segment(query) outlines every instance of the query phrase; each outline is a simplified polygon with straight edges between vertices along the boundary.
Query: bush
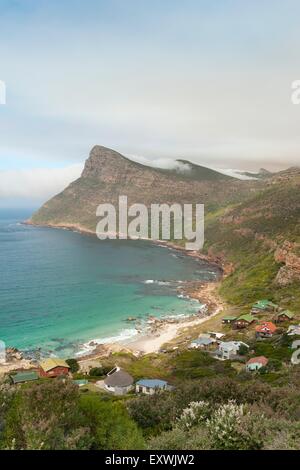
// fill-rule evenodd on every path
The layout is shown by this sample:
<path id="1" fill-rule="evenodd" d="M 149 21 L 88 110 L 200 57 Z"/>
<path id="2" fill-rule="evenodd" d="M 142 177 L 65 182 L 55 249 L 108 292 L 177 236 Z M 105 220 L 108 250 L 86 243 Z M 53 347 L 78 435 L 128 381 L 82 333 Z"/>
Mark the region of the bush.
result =
<path id="1" fill-rule="evenodd" d="M 63 381 L 56 379 L 52 379 L 38 384 L 31 384 L 25 388 L 21 388 L 15 395 L 11 403 L 5 418 L 5 425 L 3 434 L 2 447 L 8 449 L 14 448 L 14 449 L 37 450 L 85 449 L 90 447 L 90 442 L 89 428 L 84 417 L 78 409 L 79 392 L 77 387 L 70 381 Z"/>
<path id="2" fill-rule="evenodd" d="M 251 416 L 250 412 L 247 412 L 245 405 L 237 405 L 233 400 L 227 404 L 220 406 L 213 414 L 211 418 L 208 422 L 208 427 L 212 442 L 214 448 L 226 450 L 242 450 L 246 449 L 251 450 L 256 450 L 261 448 L 263 444 L 262 438 L 261 425 L 258 420 Z"/>
<path id="3" fill-rule="evenodd" d="M 159 436 L 151 438 L 148 443 L 148 449 L 157 450 L 207 450 L 211 449 L 211 440 L 208 434 L 207 428 L 203 427 L 194 427 L 189 431 L 181 429 L 177 427 L 170 431 L 163 432 Z"/>
<path id="4" fill-rule="evenodd" d="M 210 414 L 211 410 L 210 403 L 203 401 L 199 401 L 197 402 L 191 402 L 188 407 L 183 410 L 180 416 L 177 420 L 177 426 L 184 429 L 188 429 L 198 424 L 207 420 Z"/>
<path id="5" fill-rule="evenodd" d="M 71 359 L 67 359 L 66 362 L 69 365 L 70 369 L 71 372 L 74 373 L 78 372 L 80 368 L 78 361 L 76 359 L 70 358 Z"/>
<path id="6" fill-rule="evenodd" d="M 98 377 L 102 376 L 101 377 L 105 375 L 104 369 L 101 367 L 93 367 L 95 368 L 91 368 L 89 372 L 89 376 L 94 377 Z"/>
<path id="7" fill-rule="evenodd" d="M 133 420 L 129 416 L 123 404 L 119 402 L 101 401 L 97 395 L 82 395 L 80 401 L 80 409 L 85 416 L 90 426 L 93 439 L 91 448 L 97 450 L 101 449 L 110 450 L 135 450 L 144 448 L 144 441 L 141 433 Z"/>

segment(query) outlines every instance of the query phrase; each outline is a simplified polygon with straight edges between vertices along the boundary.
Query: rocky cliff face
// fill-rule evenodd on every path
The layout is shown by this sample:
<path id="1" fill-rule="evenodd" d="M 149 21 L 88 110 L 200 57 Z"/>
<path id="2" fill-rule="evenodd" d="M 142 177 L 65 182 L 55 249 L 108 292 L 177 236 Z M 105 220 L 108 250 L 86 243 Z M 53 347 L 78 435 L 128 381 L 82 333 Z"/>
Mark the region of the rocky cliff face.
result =
<path id="1" fill-rule="evenodd" d="M 293 243 L 286 240 L 281 247 L 277 248 L 274 255 L 276 262 L 285 264 L 280 268 L 276 277 L 276 282 L 280 285 L 284 286 L 289 284 L 295 281 L 300 281 L 300 243 Z"/>

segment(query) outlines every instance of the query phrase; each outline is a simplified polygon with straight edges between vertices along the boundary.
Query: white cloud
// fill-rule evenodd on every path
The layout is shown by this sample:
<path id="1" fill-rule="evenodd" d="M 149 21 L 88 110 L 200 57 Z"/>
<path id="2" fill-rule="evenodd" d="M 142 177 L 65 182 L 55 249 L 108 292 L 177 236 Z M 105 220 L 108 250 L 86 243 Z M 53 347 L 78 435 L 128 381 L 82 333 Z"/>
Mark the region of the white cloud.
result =
<path id="1" fill-rule="evenodd" d="M 69 184 L 80 176 L 83 168 L 83 164 L 75 164 L 62 168 L 41 168 L 18 170 L 10 170 L 0 171 L 0 203 L 3 207 L 6 201 L 18 200 L 24 202 L 28 201 L 39 204 L 47 200 L 64 189 Z"/>
<path id="2" fill-rule="evenodd" d="M 186 163 L 169 158 L 164 158 L 152 159 L 141 156 L 133 156 L 127 155 L 128 158 L 141 164 L 156 168 L 171 169 L 176 170 L 182 173 L 188 172 L 192 169 L 190 165 L 187 161 Z M 234 177 L 243 180 L 247 180 L 256 179 L 251 177 L 241 174 L 241 169 L 226 169 L 220 168 L 216 166 L 206 165 L 202 165 L 226 175 Z M 196 162 L 192 162 L 196 164 Z"/>

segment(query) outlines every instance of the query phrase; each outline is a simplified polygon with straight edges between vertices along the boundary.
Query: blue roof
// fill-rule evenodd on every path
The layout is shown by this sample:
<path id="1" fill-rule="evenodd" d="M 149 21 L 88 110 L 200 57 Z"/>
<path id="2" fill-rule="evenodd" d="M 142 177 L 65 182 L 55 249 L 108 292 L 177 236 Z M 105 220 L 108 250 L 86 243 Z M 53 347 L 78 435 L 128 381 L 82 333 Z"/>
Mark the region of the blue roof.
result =
<path id="1" fill-rule="evenodd" d="M 166 381 L 157 379 L 142 379 L 138 381 L 137 380 L 136 384 L 142 386 L 152 388 L 163 388 L 167 386 L 168 384 Z"/>

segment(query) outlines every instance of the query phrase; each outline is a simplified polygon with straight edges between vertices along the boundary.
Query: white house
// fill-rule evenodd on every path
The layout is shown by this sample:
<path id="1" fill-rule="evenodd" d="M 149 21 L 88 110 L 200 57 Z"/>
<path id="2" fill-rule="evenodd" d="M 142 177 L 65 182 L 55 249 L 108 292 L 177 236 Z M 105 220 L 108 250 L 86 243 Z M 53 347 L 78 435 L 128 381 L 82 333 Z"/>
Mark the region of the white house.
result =
<path id="1" fill-rule="evenodd" d="M 222 342 L 219 344 L 219 348 L 217 354 L 222 360 L 230 359 L 239 354 L 239 350 L 242 345 L 248 348 L 250 347 L 245 343 L 240 341 L 229 341 L 227 342 Z"/>
<path id="2" fill-rule="evenodd" d="M 117 395 L 123 395 L 129 392 L 132 388 L 134 380 L 130 374 L 116 366 L 115 368 L 110 371 L 107 375 L 106 379 L 104 381 L 104 388 L 108 391 Z"/>

